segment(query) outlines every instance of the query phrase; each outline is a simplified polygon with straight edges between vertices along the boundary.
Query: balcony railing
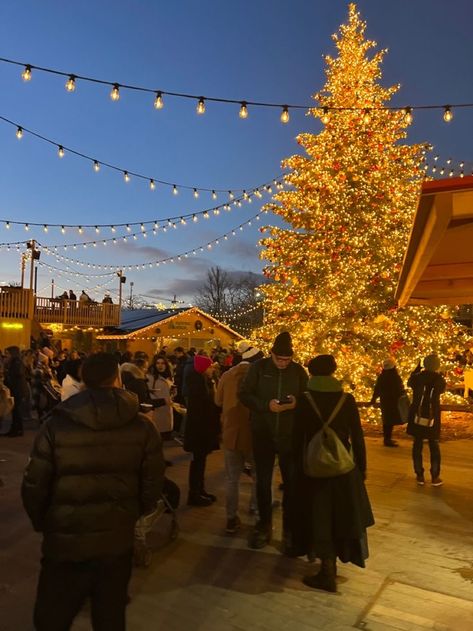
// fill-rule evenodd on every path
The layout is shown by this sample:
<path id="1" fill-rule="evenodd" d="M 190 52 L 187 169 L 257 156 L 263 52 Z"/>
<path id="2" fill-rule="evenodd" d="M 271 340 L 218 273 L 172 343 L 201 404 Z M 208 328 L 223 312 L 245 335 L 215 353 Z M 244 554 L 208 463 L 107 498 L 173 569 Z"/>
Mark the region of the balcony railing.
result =
<path id="1" fill-rule="evenodd" d="M 95 327 L 118 326 L 120 323 L 120 306 L 113 304 L 75 301 L 60 299 L 36 297 L 35 302 L 35 319 L 41 323 L 56 323 L 89 327 Z"/>
<path id="2" fill-rule="evenodd" d="M 33 292 L 30 290 L 17 287 L 0 287 L 0 317 L 12 319 L 28 319 L 32 317 L 33 313 Z"/>

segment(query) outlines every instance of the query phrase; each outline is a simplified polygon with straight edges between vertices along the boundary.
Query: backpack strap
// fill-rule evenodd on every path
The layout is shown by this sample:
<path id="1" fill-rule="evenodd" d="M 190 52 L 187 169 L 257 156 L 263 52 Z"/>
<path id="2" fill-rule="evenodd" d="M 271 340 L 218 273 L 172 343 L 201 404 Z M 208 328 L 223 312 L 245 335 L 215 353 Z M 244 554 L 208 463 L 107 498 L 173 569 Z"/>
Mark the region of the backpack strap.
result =
<path id="1" fill-rule="evenodd" d="M 347 396 L 344 391 L 331 413 L 327 421 L 323 422 L 323 417 L 310 392 L 311 391 L 305 391 L 304 393 L 310 404 L 320 419 L 323 423 L 324 428 L 328 427 L 337 415 L 341 408 Z"/>

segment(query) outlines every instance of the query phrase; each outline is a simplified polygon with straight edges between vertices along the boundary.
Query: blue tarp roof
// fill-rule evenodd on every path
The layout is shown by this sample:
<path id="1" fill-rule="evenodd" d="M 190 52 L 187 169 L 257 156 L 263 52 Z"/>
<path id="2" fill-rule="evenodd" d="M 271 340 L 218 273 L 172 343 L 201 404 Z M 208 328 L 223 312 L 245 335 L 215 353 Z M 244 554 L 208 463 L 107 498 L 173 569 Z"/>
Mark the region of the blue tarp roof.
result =
<path id="1" fill-rule="evenodd" d="M 125 333 L 130 333 L 140 329 L 160 322 L 179 313 L 182 313 L 190 309 L 189 307 L 185 308 L 180 308 L 163 310 L 151 309 L 136 309 L 132 310 L 124 309 L 121 310 L 121 326 L 116 330 Z"/>

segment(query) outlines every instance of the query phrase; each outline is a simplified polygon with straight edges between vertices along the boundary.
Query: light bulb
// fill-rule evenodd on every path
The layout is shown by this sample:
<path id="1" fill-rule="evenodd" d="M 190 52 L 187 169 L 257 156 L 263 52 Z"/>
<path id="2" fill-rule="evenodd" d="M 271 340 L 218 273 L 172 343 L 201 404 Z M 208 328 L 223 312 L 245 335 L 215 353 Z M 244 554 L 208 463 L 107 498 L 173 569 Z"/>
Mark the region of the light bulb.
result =
<path id="1" fill-rule="evenodd" d="M 405 114 L 404 119 L 407 125 L 410 125 L 413 121 L 413 111 L 411 107 L 406 107 L 404 110 Z"/>
<path id="2" fill-rule="evenodd" d="M 150 190 L 155 190 L 156 186 L 155 181 L 152 179 L 151 178 L 149 184 Z"/>
<path id="3" fill-rule="evenodd" d="M 112 225 L 111 228 L 111 232 L 114 233 L 116 232 L 116 229 L 114 225 Z"/>
<path id="4" fill-rule="evenodd" d="M 71 74 L 65 84 L 65 87 L 68 92 L 72 92 L 75 91 L 76 86 L 75 83 L 75 76 Z"/>
<path id="5" fill-rule="evenodd" d="M 145 227 L 143 223 L 140 225 L 140 228 L 143 233 L 145 231 Z"/>
<path id="6" fill-rule="evenodd" d="M 217 195 L 215 191 L 216 190 L 212 190 L 212 199 L 215 200 L 217 199 Z"/>
<path id="7" fill-rule="evenodd" d="M 30 65 L 26 65 L 21 75 L 24 82 L 25 81 L 26 82 L 31 80 L 32 76 L 32 70 Z"/>
<path id="8" fill-rule="evenodd" d="M 197 222 L 198 220 L 198 219 L 197 215 L 194 214 L 192 218 L 193 222 Z"/>
<path id="9" fill-rule="evenodd" d="M 124 171 L 123 176 L 124 176 L 124 180 L 127 184 L 130 180 L 130 177 L 127 171 Z"/>
<path id="10" fill-rule="evenodd" d="M 193 190 L 193 194 L 194 198 L 198 198 L 199 196 L 199 192 L 195 187 Z"/>
<path id="11" fill-rule="evenodd" d="M 162 99 L 162 94 L 159 90 L 156 94 L 154 102 L 154 108 L 157 109 L 162 109 L 164 106 L 163 97 Z"/>
<path id="12" fill-rule="evenodd" d="M 99 172 L 100 168 L 100 165 L 98 161 L 96 160 L 94 160 L 93 167 L 95 172 Z"/>
<path id="13" fill-rule="evenodd" d="M 23 131 L 22 127 L 19 126 L 17 129 L 16 134 L 17 139 L 19 139 L 20 140 L 23 136 Z"/>
<path id="14" fill-rule="evenodd" d="M 232 200 L 234 199 L 234 195 L 232 191 L 228 191 L 229 195 L 229 199 Z"/>
<path id="15" fill-rule="evenodd" d="M 330 120 L 329 111 L 328 107 L 324 106 L 323 108 L 323 112 L 321 118 L 322 123 L 326 125 L 329 121 Z"/>
<path id="16" fill-rule="evenodd" d="M 242 100 L 241 105 L 239 112 L 239 117 L 242 119 L 246 119 L 248 116 L 247 102 L 243 101 Z"/>
<path id="17" fill-rule="evenodd" d="M 61 145 L 58 148 L 58 156 L 59 158 L 63 158 L 65 154 L 64 149 Z"/>
<path id="18" fill-rule="evenodd" d="M 83 234 L 83 230 L 82 226 L 79 226 L 78 229 L 79 234 Z"/>
<path id="19" fill-rule="evenodd" d="M 126 228 L 127 232 L 131 232 L 131 229 L 128 223 L 126 226 Z"/>
<path id="20" fill-rule="evenodd" d="M 173 185 L 173 194 L 176 195 L 178 194 L 178 189 L 176 185 Z"/>
<path id="21" fill-rule="evenodd" d="M 206 210 L 203 214 L 204 219 L 209 219 L 209 215 L 207 211 Z"/>
<path id="22" fill-rule="evenodd" d="M 48 226 L 46 225 L 43 226 L 43 230 L 46 234 L 48 231 Z"/>
<path id="23" fill-rule="evenodd" d="M 65 234 L 66 231 L 64 226 L 65 225 L 61 226 L 61 233 L 64 234 Z"/>
<path id="24" fill-rule="evenodd" d="M 118 101 L 120 97 L 119 86 L 119 84 L 115 83 L 112 88 L 110 95 L 111 100 L 114 101 Z"/>
<path id="25" fill-rule="evenodd" d="M 29 224 L 25 224 L 24 229 L 26 230 L 24 231 L 29 231 Z"/>
<path id="26" fill-rule="evenodd" d="M 453 119 L 453 113 L 450 106 L 445 106 L 445 108 L 443 116 L 444 121 L 448 123 L 449 122 Z"/>
<path id="27" fill-rule="evenodd" d="M 198 102 L 196 110 L 197 114 L 201 115 L 205 113 L 205 102 L 203 97 L 200 97 L 198 101 Z"/>
<path id="28" fill-rule="evenodd" d="M 280 118 L 281 122 L 285 124 L 289 122 L 290 118 L 289 112 L 287 106 L 284 106 Z"/>
<path id="29" fill-rule="evenodd" d="M 5 228 L 8 229 L 10 229 L 10 223 L 7 221 L 5 224 Z"/>
<path id="30" fill-rule="evenodd" d="M 362 119 L 364 124 L 369 124 L 371 121 L 371 115 L 369 109 L 366 109 L 364 110 L 363 119 Z"/>
<path id="31" fill-rule="evenodd" d="M 97 234 L 100 233 L 100 230 L 98 226 L 95 226 L 95 231 Z"/>

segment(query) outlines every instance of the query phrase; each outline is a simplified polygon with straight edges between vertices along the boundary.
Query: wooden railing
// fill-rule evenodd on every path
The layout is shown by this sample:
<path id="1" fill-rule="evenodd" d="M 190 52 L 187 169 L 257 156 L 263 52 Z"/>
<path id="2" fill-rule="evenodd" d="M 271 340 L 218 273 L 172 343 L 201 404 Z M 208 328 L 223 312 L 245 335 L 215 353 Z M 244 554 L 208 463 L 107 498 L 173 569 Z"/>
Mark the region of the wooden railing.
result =
<path id="1" fill-rule="evenodd" d="M 33 317 L 33 292 L 30 290 L 17 287 L 0 287 L 0 317 L 14 319 L 28 319 Z"/>
<path id="2" fill-rule="evenodd" d="M 120 305 L 104 303 L 86 303 L 78 301 L 59 299 L 36 297 L 35 304 L 35 319 L 41 323 L 56 323 L 89 327 L 94 327 L 117 326 L 120 324 Z"/>

